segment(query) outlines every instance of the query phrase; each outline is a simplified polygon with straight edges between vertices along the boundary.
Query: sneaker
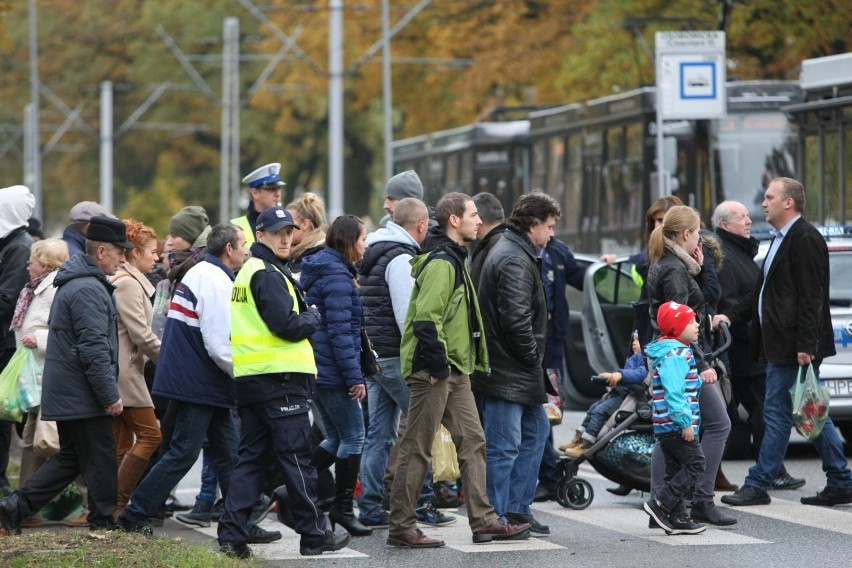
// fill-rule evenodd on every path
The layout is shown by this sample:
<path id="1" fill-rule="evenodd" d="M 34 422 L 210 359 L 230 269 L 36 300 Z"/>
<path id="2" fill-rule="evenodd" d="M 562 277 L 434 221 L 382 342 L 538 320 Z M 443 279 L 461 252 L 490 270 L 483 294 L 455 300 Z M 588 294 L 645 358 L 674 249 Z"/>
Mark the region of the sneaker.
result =
<path id="1" fill-rule="evenodd" d="M 278 531 L 268 531 L 256 524 L 253 524 L 250 529 L 247 540 L 247 544 L 266 544 L 282 539 L 282 533 Z"/>
<path id="2" fill-rule="evenodd" d="M 789 473 L 785 471 L 777 476 L 770 484 L 770 489 L 777 490 L 794 490 L 800 488 L 805 485 L 806 481 L 805 479 L 792 477 Z"/>
<path id="3" fill-rule="evenodd" d="M 433 485 L 434 495 L 431 501 L 435 507 L 439 509 L 455 509 L 465 504 L 460 490 L 457 484 L 451 484 L 447 482 L 437 482 Z"/>
<path id="4" fill-rule="evenodd" d="M 182 523 L 192 526 L 205 527 L 210 527 L 212 518 L 211 512 L 213 504 L 205 501 L 196 501 L 195 507 L 191 510 L 183 513 L 177 513 L 174 518 Z"/>
<path id="5" fill-rule="evenodd" d="M 416 512 L 418 523 L 425 524 L 431 526 L 444 526 L 453 524 L 457 520 L 455 516 L 445 514 L 437 510 L 435 506 L 429 501 L 416 509 Z"/>
<path id="6" fill-rule="evenodd" d="M 655 498 L 651 498 L 643 504 L 643 508 L 649 516 L 653 518 L 661 528 L 667 532 L 672 532 L 674 529 L 669 518 L 669 514 Z"/>
<path id="7" fill-rule="evenodd" d="M 550 527 L 542 524 L 536 520 L 532 514 L 526 515 L 518 513 L 506 513 L 506 517 L 509 522 L 513 524 L 517 524 L 530 523 L 530 532 L 535 534 L 544 535 L 550 535 Z"/>
<path id="8" fill-rule="evenodd" d="M 703 525 L 694 521 L 685 511 L 674 512 L 669 515 L 669 520 L 673 530 L 666 530 L 667 534 L 673 535 L 684 534 L 699 534 L 706 531 L 706 527 Z"/>
<path id="9" fill-rule="evenodd" d="M 300 554 L 304 556 L 315 556 L 320 555 L 324 552 L 332 552 L 337 551 L 343 548 L 350 542 L 351 538 L 350 534 L 344 529 L 340 529 L 334 532 L 328 531 L 325 539 L 321 542 L 313 546 L 304 546 L 300 545 Z"/>
<path id="10" fill-rule="evenodd" d="M 387 511 L 381 510 L 378 515 L 365 517 L 366 516 L 359 516 L 358 520 L 363 526 L 374 528 L 389 528 L 389 515 Z"/>

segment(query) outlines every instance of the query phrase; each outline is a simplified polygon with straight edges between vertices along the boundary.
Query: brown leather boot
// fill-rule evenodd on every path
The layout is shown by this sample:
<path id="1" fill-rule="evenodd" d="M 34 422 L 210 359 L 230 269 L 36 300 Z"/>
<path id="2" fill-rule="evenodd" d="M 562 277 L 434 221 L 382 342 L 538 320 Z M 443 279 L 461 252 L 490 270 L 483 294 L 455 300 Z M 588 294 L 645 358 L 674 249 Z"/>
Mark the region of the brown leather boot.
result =
<path id="1" fill-rule="evenodd" d="M 118 469 L 118 485 L 116 509 L 113 515 L 114 519 L 118 517 L 124 510 L 129 500 L 132 493 L 145 470 L 149 460 L 141 458 L 129 452 L 124 455 L 124 457 Z"/>
<path id="2" fill-rule="evenodd" d="M 730 482 L 726 477 L 721 468 L 721 463 L 717 471 L 714 487 L 715 491 L 731 492 L 737 490 L 739 486 Z"/>

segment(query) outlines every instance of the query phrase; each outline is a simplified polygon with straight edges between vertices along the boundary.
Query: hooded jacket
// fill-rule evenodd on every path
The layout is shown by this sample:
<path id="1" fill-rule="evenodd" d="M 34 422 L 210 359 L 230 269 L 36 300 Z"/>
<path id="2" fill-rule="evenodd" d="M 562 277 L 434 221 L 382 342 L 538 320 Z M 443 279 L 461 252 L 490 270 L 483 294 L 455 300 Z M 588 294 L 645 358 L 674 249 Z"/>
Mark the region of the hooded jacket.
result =
<path id="1" fill-rule="evenodd" d="M 403 376 L 407 377 L 417 371 L 426 370 L 434 377 L 439 379 L 448 378 L 452 365 L 459 373 L 470 374 L 475 370 L 489 373 L 487 345 L 482 335 L 483 325 L 476 292 L 464 263 L 468 249 L 454 242 L 442 231 L 433 235 L 436 248 L 411 260 L 412 273 L 415 283 L 404 326 L 400 356 Z"/>
<path id="2" fill-rule="evenodd" d="M 368 235 L 366 241 L 369 246 L 363 259 L 359 266 L 359 292 L 363 306 L 364 324 L 375 350 L 380 358 L 400 357 L 401 331 L 403 327 L 414 283 L 411 274 L 410 260 L 419 253 L 419 245 L 406 230 L 391 221 L 387 226 Z"/>
<path id="3" fill-rule="evenodd" d="M 118 366 L 118 348 L 117 315 L 113 297 L 114 288 L 98 265 L 88 255 L 78 254 L 66 261 L 59 269 L 54 282 L 58 289 L 51 307 L 49 319 L 49 340 L 46 347 L 41 410 L 43 420 L 64 421 L 106 416 L 105 409 L 120 398 L 117 384 Z"/>
<path id="4" fill-rule="evenodd" d="M 520 404 L 541 404 L 547 402 L 545 383 L 546 379 L 543 365 L 548 314 L 545 292 L 541 277 L 540 259 L 536 254 L 532 243 L 526 235 L 510 226 L 489 253 L 484 265 L 478 288 L 478 296 L 483 298 L 481 309 L 490 362 L 492 369 L 490 377 L 474 374 L 471 387 L 475 393 Z"/>
<path id="5" fill-rule="evenodd" d="M 645 352 L 650 359 L 652 379 L 653 428 L 656 436 L 677 433 L 692 425 L 697 434 L 700 424 L 699 397 L 702 381 L 696 367 L 696 361 L 691 348 L 677 339 L 663 337 L 652 342 L 646 347 Z"/>
<path id="6" fill-rule="evenodd" d="M 29 279 L 27 268 L 32 240 L 27 233 L 28 219 L 32 213 L 35 201 L 34 197 L 25 186 L 14 186 L 0 189 L 0 350 L 15 349 L 15 336 L 9 329 L 19 294 Z"/>
<path id="7" fill-rule="evenodd" d="M 307 304 L 316 306 L 322 317 L 322 322 L 311 338 L 318 372 L 318 388 L 334 388 L 347 390 L 352 386 L 364 383 L 364 377 L 360 367 L 361 325 L 362 312 L 361 301 L 354 280 L 356 273 L 355 268 L 345 261 L 343 254 L 336 250 L 328 247 L 304 259 L 300 278 Z"/>

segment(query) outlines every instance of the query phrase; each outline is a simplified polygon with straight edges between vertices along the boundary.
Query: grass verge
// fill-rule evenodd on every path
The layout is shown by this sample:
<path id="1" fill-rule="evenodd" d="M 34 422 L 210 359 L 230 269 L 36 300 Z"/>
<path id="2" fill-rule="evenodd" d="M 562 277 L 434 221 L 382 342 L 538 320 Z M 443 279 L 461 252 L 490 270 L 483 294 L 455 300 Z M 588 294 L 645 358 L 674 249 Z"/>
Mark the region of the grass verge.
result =
<path id="1" fill-rule="evenodd" d="M 124 533 L 119 531 L 105 532 L 93 532 L 81 530 L 67 531 L 57 532 L 39 532 L 17 536 L 0 536 L 0 566 L 16 568 L 66 568 L 84 566 L 158 568 L 250 568 L 257 568 L 264 565 L 254 560 L 241 561 L 213 551 L 204 546 L 192 545 L 183 540 L 159 537 L 147 538 L 141 535 Z"/>

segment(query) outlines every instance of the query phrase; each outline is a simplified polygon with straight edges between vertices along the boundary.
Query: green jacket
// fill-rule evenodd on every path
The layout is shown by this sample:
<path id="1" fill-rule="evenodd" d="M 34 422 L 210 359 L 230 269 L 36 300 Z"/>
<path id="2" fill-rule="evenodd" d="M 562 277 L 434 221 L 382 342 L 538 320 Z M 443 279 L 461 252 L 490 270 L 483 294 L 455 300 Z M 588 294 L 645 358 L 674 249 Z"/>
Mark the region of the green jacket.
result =
<path id="1" fill-rule="evenodd" d="M 425 369 L 435 378 L 445 378 L 449 376 L 451 365 L 463 374 L 470 374 L 475 370 L 490 373 L 486 343 L 482 334 L 483 326 L 476 294 L 464 261 L 467 253 L 465 248 L 447 240 L 448 244 L 412 259 L 412 276 L 415 281 L 402 335 L 401 358 L 403 376 L 407 377 L 415 372 Z"/>

